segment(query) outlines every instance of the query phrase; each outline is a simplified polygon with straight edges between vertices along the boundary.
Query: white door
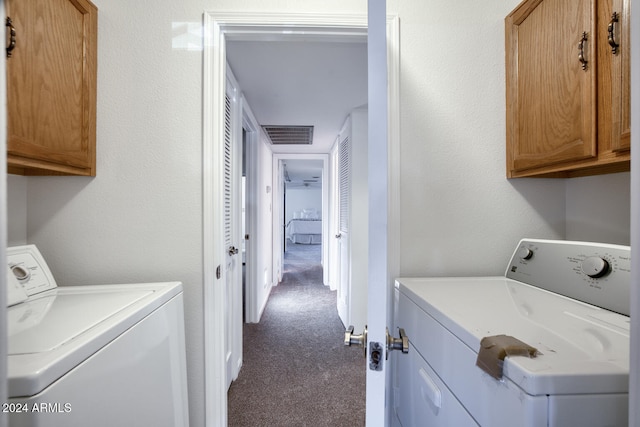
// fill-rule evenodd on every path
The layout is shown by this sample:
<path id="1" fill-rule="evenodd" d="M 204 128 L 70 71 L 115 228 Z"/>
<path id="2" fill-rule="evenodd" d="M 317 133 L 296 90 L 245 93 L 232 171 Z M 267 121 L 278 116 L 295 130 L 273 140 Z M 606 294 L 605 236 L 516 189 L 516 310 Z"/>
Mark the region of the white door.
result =
<path id="1" fill-rule="evenodd" d="M 284 266 L 284 262 L 285 240 L 286 236 L 285 227 L 285 203 L 286 191 L 284 175 L 284 160 L 274 155 L 274 168 L 275 172 L 274 176 L 275 180 L 274 185 L 274 197 L 273 202 L 274 206 L 274 220 L 275 222 L 272 235 L 273 237 L 273 268 L 276 284 L 282 281 Z"/>
<path id="2" fill-rule="evenodd" d="M 391 328 L 392 322 L 391 292 L 393 276 L 397 262 L 393 251 L 389 249 L 388 234 L 394 232 L 389 220 L 390 200 L 396 200 L 397 191 L 393 194 L 388 190 L 390 185 L 389 163 L 398 157 L 389 154 L 390 149 L 397 149 L 388 145 L 389 116 L 388 111 L 390 89 L 387 56 L 387 21 L 385 0 L 368 0 L 368 115 L 367 148 L 368 192 L 367 196 L 368 210 L 368 238 L 367 317 L 367 334 L 362 334 L 360 330 L 354 331 L 353 342 L 366 341 L 366 426 L 371 427 L 390 425 L 393 405 L 391 370 L 391 358 L 387 359 L 387 327 Z M 392 188 L 396 189 L 398 183 L 392 182 Z"/>
<path id="3" fill-rule="evenodd" d="M 350 305 L 350 264 L 349 232 L 351 175 L 350 160 L 351 151 L 350 144 L 350 121 L 347 121 L 344 128 L 339 137 L 338 146 L 338 233 L 336 237 L 338 240 L 339 262 L 339 279 L 337 291 L 337 310 L 341 320 L 345 327 L 351 326 Z"/>
<path id="4" fill-rule="evenodd" d="M 386 0 L 368 0 L 368 176 L 369 229 L 368 242 L 369 251 L 368 262 L 368 287 L 367 322 L 368 326 L 366 392 L 366 427 L 383 426 L 388 424 L 391 417 L 391 369 L 387 369 L 387 361 L 385 356 L 386 328 L 391 325 L 391 276 L 389 270 L 390 261 L 387 236 L 389 227 L 388 214 L 388 187 L 389 183 L 388 164 L 388 116 L 387 29 Z"/>
<path id="5" fill-rule="evenodd" d="M 328 259 L 329 281 L 330 290 L 337 292 L 340 281 L 340 254 L 339 243 L 340 233 L 339 228 L 340 218 L 339 207 L 339 151 L 337 147 L 340 139 L 340 135 L 338 135 L 333 149 L 330 154 L 329 167 L 329 183 L 328 187 L 329 191 L 329 197 L 327 205 L 329 213 L 329 217 L 327 237 L 328 252 L 327 261 Z"/>
<path id="6" fill-rule="evenodd" d="M 224 224 L 225 272 L 225 316 L 226 322 L 225 337 L 226 386 L 228 388 L 233 380 L 237 378 L 240 369 L 242 349 L 242 263 L 240 251 L 242 246 L 241 223 L 241 160 L 242 154 L 240 109 L 235 82 L 230 72 L 227 81 L 225 100 L 224 139 L 224 199 L 223 215 Z"/>

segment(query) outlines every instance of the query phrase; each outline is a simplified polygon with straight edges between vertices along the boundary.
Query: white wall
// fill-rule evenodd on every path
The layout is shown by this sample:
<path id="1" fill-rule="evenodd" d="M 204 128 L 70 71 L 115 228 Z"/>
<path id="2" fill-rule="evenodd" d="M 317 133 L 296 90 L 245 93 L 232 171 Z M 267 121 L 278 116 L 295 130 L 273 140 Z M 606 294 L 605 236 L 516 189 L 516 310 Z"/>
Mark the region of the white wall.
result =
<path id="1" fill-rule="evenodd" d="M 9 226 L 8 229 L 7 241 L 8 246 L 17 246 L 27 244 L 27 188 L 28 178 L 15 175 L 7 175 L 7 214 Z"/>
<path id="2" fill-rule="evenodd" d="M 7 203 L 9 198 L 8 191 L 8 182 L 6 168 L 6 153 L 7 149 L 6 138 L 6 132 L 3 131 L 0 135 L 0 238 L 0 259 L 6 260 L 6 252 L 5 248 L 9 241 L 7 224 L 8 220 L 8 214 Z M 6 384 L 7 372 L 8 332 L 8 328 L 4 327 L 0 331 L 0 402 L 4 403 L 8 401 L 8 389 Z M 5 101 L 7 96 L 6 85 L 6 62 L 0 65 L 0 101 L 0 129 L 6 129 L 6 125 L 7 110 Z M 0 292 L 0 318 L 6 326 L 7 313 L 6 309 L 7 299 L 7 292 L 3 290 L 7 287 L 6 265 L 0 265 L 0 285 L 2 289 Z M 0 412 L 0 427 L 4 427 L 8 425 L 8 414 Z M 5 8 L 4 1 L 0 0 L 0 16 L 5 16 Z"/>
<path id="3" fill-rule="evenodd" d="M 640 131 L 640 113 L 640 73 L 636 72 L 640 69 L 640 45 L 634 41 L 631 45 L 631 69 L 636 71 L 631 73 L 631 123 L 631 127 L 634 131 L 631 136 L 632 157 L 631 188 L 632 193 L 631 210 L 631 246 L 635 248 L 632 252 L 632 274 L 631 307 L 631 350 L 630 363 L 632 367 L 629 382 L 629 390 L 630 402 L 638 402 L 640 398 L 640 270 L 640 253 L 637 249 L 640 244 Z M 631 13 L 631 40 L 640 40 L 640 13 Z M 640 405 L 630 405 L 630 426 L 640 426 Z M 640 9 L 640 1 L 632 0 L 629 5 L 634 11 Z"/>
<path id="4" fill-rule="evenodd" d="M 26 240 L 39 246 L 60 283 L 68 284 L 178 280 L 184 281 L 188 358 L 190 420 L 192 426 L 204 426 L 204 371 L 202 290 L 202 52 L 198 47 L 203 10 L 365 13 L 365 0 L 210 0 L 156 1 L 94 0 L 99 10 L 97 178 L 64 177 L 30 177 L 26 182 L 10 180 L 10 192 L 26 200 Z M 388 11 L 400 15 L 401 47 L 401 167 L 400 171 L 401 269 L 402 275 L 501 274 L 506 260 L 519 237 L 565 237 L 569 229 L 573 238 L 581 238 L 583 227 L 575 228 L 567 214 L 591 195 L 591 186 L 550 179 L 505 180 L 504 18 L 520 0 L 459 1 L 437 0 L 412 1 L 389 0 Z M 613 199 L 614 217 L 619 218 L 629 205 L 623 192 L 601 194 L 603 205 Z M 582 220 L 606 228 L 609 218 L 588 210 Z M 22 235 L 20 219 L 9 217 L 10 235 Z M 175 23 L 191 23 L 194 30 L 190 36 L 185 27 Z M 195 43 L 196 49 L 188 51 L 185 39 Z M 607 178 L 592 178 L 604 188 Z M 616 229 L 616 236 L 626 233 Z"/>
<path id="5" fill-rule="evenodd" d="M 571 179 L 566 180 L 566 238 L 572 240 L 578 240 L 600 242 L 625 245 L 630 245 L 630 172 Z"/>
<path id="6" fill-rule="evenodd" d="M 322 188 L 287 188 L 286 193 L 285 220 L 287 224 L 294 216 L 294 212 L 303 210 L 304 209 L 315 209 L 318 215 L 318 219 L 322 218 Z"/>
<path id="7" fill-rule="evenodd" d="M 257 265 L 257 277 L 256 282 L 258 285 L 256 294 L 259 314 L 261 314 L 265 306 L 272 286 L 276 284 L 273 269 L 272 251 L 273 227 L 272 229 L 273 214 L 272 197 L 273 193 L 272 170 L 272 160 L 271 151 L 265 136 L 261 134 L 258 157 L 258 169 L 259 173 L 258 196 L 257 200 L 258 206 L 258 227 L 260 231 L 257 245 L 259 249 Z"/>

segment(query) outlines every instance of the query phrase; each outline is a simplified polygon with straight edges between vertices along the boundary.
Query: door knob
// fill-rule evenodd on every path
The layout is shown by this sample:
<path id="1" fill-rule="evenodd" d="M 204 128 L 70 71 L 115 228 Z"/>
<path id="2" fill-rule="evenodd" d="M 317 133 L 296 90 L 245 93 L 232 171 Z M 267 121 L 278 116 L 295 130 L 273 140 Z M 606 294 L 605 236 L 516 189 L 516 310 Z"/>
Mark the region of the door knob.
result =
<path id="1" fill-rule="evenodd" d="M 399 329 L 399 338 L 392 337 L 386 328 L 386 355 L 385 359 L 388 359 L 389 352 L 395 350 L 400 350 L 404 353 L 408 353 L 409 349 L 409 340 L 403 327 Z M 358 346 L 364 348 L 365 358 L 367 353 L 367 326 L 365 326 L 363 333 L 359 335 L 354 334 L 354 328 L 351 324 L 345 331 L 344 346 Z M 368 366 L 371 370 L 378 371 L 382 370 L 382 356 L 384 349 L 380 343 L 376 342 L 370 342 L 371 348 L 370 347 L 371 358 Z"/>
<path id="2" fill-rule="evenodd" d="M 389 352 L 395 350 L 400 350 L 404 353 L 408 353 L 409 349 L 409 341 L 405 331 L 403 328 L 399 328 L 399 338 L 395 338 L 389 334 L 388 327 L 386 333 L 387 349 L 386 358 L 388 359 Z"/>
<path id="3" fill-rule="evenodd" d="M 362 347 L 366 357 L 367 330 L 367 326 L 365 326 L 363 333 L 359 335 L 354 334 L 354 326 L 352 325 L 345 330 L 344 345 L 347 346 L 355 346 Z"/>
<path id="4" fill-rule="evenodd" d="M 228 254 L 231 256 L 238 254 L 239 250 L 234 246 L 230 246 L 228 250 Z"/>
<path id="5" fill-rule="evenodd" d="M 341 237 L 341 233 L 339 233 L 335 235 L 335 238 L 340 239 Z"/>

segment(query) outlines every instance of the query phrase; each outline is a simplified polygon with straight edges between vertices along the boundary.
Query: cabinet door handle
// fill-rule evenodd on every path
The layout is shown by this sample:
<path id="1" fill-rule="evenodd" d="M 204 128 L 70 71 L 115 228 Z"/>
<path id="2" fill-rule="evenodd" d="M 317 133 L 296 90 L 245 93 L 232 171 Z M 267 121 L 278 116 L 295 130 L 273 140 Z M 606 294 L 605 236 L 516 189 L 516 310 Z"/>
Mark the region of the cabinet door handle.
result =
<path id="1" fill-rule="evenodd" d="M 587 40 L 587 33 L 583 31 L 582 36 L 582 37 L 578 45 L 579 55 L 578 53 L 578 58 L 580 62 L 582 65 L 582 69 L 586 71 L 588 62 L 585 58 L 584 45 Z"/>
<path id="2" fill-rule="evenodd" d="M 7 58 L 10 58 L 13 50 L 15 48 L 16 42 L 16 32 L 15 27 L 13 27 L 12 21 L 10 17 L 6 17 L 6 25 L 9 29 L 9 43 L 7 47 L 6 48 L 6 54 Z"/>
<path id="3" fill-rule="evenodd" d="M 617 12 L 613 12 L 610 23 L 608 25 L 608 42 L 611 47 L 612 54 L 617 54 L 617 50 L 620 44 L 615 41 L 615 24 L 619 22 L 619 16 Z"/>

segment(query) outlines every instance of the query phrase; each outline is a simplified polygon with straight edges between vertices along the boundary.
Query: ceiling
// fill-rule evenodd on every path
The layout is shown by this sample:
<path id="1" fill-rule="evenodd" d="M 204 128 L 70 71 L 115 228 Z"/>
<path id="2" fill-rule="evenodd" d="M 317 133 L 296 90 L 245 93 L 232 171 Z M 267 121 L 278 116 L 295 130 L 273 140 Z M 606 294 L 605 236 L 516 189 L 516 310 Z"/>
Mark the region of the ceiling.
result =
<path id="1" fill-rule="evenodd" d="M 366 38 L 352 38 L 348 41 L 337 39 L 290 39 L 262 41 L 227 40 L 227 61 L 257 121 L 263 126 L 313 126 L 313 140 L 311 145 L 271 145 L 273 153 L 317 154 L 329 153 L 343 124 L 351 109 L 367 104 L 367 51 Z M 301 183 L 315 176 L 321 176 L 322 162 L 305 162 L 301 160 L 287 160 L 287 169 L 292 182 Z"/>
<path id="2" fill-rule="evenodd" d="M 283 172 L 286 188 L 321 188 L 322 182 L 322 172 L 323 164 L 322 160 L 290 159 L 283 160 Z"/>

